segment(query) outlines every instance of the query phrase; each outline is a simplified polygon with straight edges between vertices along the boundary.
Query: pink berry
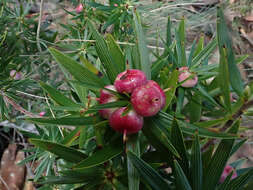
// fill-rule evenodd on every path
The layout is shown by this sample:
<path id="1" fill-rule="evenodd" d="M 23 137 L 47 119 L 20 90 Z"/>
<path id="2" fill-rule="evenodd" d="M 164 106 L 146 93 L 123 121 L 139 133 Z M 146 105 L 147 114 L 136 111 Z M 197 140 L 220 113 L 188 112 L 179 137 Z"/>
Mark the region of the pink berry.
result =
<path id="1" fill-rule="evenodd" d="M 123 108 L 120 108 L 115 111 L 114 111 L 109 120 L 110 126 L 115 130 L 121 133 L 129 134 L 136 133 L 142 129 L 143 125 L 143 117 L 142 117 L 139 115 L 133 110 L 128 111 L 126 114 L 127 115 L 122 115 L 124 111 L 126 111 L 127 108 L 125 107 L 121 107 Z"/>
<path id="2" fill-rule="evenodd" d="M 104 87 L 105 89 L 102 89 L 100 91 L 100 97 L 99 99 L 100 103 L 109 98 L 114 97 L 116 96 L 114 94 L 110 92 L 109 90 L 113 91 L 117 92 L 115 87 L 112 85 L 108 85 Z M 108 90 L 107 90 L 106 89 L 110 89 Z"/>
<path id="3" fill-rule="evenodd" d="M 39 113 L 39 116 L 42 117 L 47 113 L 44 111 L 43 111 Z"/>
<path id="4" fill-rule="evenodd" d="M 105 89 L 101 89 L 100 91 L 100 95 L 99 102 L 100 104 L 104 104 L 112 102 L 117 101 L 118 98 L 112 93 L 110 91 L 106 90 L 107 89 L 109 89 L 116 92 L 116 90 L 114 86 L 112 85 L 108 85 L 104 87 L 107 88 Z M 106 119 L 110 119 L 109 118 L 111 115 L 117 108 L 107 108 L 109 109 L 105 109 L 99 110 L 99 112 L 101 116 L 102 117 Z"/>
<path id="5" fill-rule="evenodd" d="M 233 179 L 237 177 L 237 174 L 235 170 L 232 166 L 228 165 L 226 166 L 225 167 L 222 174 L 220 179 L 220 183 L 223 183 L 224 181 L 231 172 L 233 172 L 231 179 Z"/>
<path id="6" fill-rule="evenodd" d="M 193 87 L 197 84 L 198 80 L 198 79 L 197 75 L 194 74 L 189 71 L 188 67 L 181 67 L 179 70 L 180 74 L 179 75 L 178 82 L 183 82 L 182 84 L 181 85 L 182 87 L 186 87 L 187 88 Z M 194 75 L 192 79 L 191 76 L 193 75 Z M 182 81 L 186 81 L 184 82 Z"/>
<path id="7" fill-rule="evenodd" d="M 76 13 L 81 13 L 83 10 L 83 6 L 84 5 L 80 4 L 76 7 L 75 11 L 76 9 Z"/>
<path id="8" fill-rule="evenodd" d="M 147 81 L 147 79 L 145 73 L 139 70 L 135 69 L 130 69 L 118 74 L 118 75 L 115 80 L 114 85 L 118 92 L 123 93 L 132 93 L 133 90 L 138 87 L 146 83 Z"/>
<path id="9" fill-rule="evenodd" d="M 11 70 L 10 72 L 10 76 L 15 80 L 20 80 L 22 77 L 22 73 L 20 72 L 15 71 L 17 70 Z"/>
<path id="10" fill-rule="evenodd" d="M 159 91 L 161 94 L 161 109 L 164 108 L 164 107 L 166 103 L 166 97 L 164 92 L 162 88 L 161 90 L 161 88 L 155 81 L 151 80 L 148 81 L 151 86 L 152 84 L 154 88 L 155 86 Z"/>
<path id="11" fill-rule="evenodd" d="M 158 84 L 154 81 L 151 80 L 146 83 L 146 84 L 139 87 L 134 90 L 131 96 L 131 102 L 133 107 L 138 114 L 145 117 L 152 116 L 158 113 L 162 108 L 165 104 L 165 95 L 164 93 Z"/>

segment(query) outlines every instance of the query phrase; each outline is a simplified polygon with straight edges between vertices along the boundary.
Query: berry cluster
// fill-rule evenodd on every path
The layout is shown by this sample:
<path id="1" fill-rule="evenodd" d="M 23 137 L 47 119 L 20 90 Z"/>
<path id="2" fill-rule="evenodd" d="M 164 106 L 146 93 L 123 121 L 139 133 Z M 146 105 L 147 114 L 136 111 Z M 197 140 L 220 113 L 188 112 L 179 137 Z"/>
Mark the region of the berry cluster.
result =
<path id="1" fill-rule="evenodd" d="M 156 114 L 164 107 L 166 102 L 166 98 L 164 92 L 156 82 L 151 80 L 147 80 L 146 75 L 142 71 L 135 69 L 130 69 L 121 73 L 117 76 L 115 80 L 114 85 L 109 85 L 100 91 L 100 95 L 99 102 L 101 104 L 117 101 L 119 99 L 111 92 L 113 91 L 126 94 L 131 94 L 131 100 L 132 108 L 130 109 L 126 107 L 105 109 L 99 110 L 100 115 L 104 118 L 109 119 L 110 126 L 115 130 L 122 133 L 127 134 L 137 133 L 142 128 L 143 124 L 143 117 L 147 117 L 152 116 Z"/>

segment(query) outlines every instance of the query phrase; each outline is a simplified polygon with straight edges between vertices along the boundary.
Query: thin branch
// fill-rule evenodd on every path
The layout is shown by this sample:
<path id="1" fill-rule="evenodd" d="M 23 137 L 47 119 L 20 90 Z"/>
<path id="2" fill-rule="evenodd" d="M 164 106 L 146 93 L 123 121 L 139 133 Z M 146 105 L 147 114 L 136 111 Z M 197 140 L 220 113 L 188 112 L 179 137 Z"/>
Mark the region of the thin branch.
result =
<path id="1" fill-rule="evenodd" d="M 7 190 L 11 190 L 7 184 L 1 176 L 0 174 L 0 180 L 2 183 L 7 189 Z"/>
<path id="2" fill-rule="evenodd" d="M 44 0 L 41 0 L 40 4 L 40 8 L 39 17 L 37 30 L 36 39 L 37 43 L 37 47 L 40 53 L 41 51 L 42 53 L 42 49 L 40 45 L 40 30 L 42 18 L 43 12 L 43 8 Z"/>
<path id="3" fill-rule="evenodd" d="M 6 103 L 10 104 L 18 111 L 19 111 L 24 114 L 30 117 L 39 117 L 38 115 L 34 115 L 34 114 L 26 110 L 15 102 L 10 98 L 6 96 L 2 93 L 4 99 Z"/>
<path id="4" fill-rule="evenodd" d="M 249 101 L 243 104 L 243 105 L 236 113 L 232 115 L 231 119 L 228 120 L 219 131 L 221 132 L 225 132 L 233 123 L 236 120 L 241 117 L 241 116 L 244 112 L 245 111 L 252 106 L 253 106 L 253 99 Z M 210 139 L 201 149 L 202 152 L 206 151 L 210 146 L 215 144 L 217 141 L 217 139 Z"/>
<path id="5" fill-rule="evenodd" d="M 59 40 L 54 43 L 63 42 L 89 42 L 94 43 L 97 41 L 93 40 L 89 40 L 73 39 L 66 39 L 62 40 Z M 127 45 L 134 46 L 137 44 L 126 42 L 115 41 L 117 42 L 115 43 L 122 45 Z M 164 48 L 160 47 L 147 45 L 147 47 L 151 49 L 155 49 L 164 50 Z"/>
<path id="6" fill-rule="evenodd" d="M 36 98 L 40 99 L 44 99 L 44 100 L 47 98 L 39 96 L 31 94 L 17 90 L 16 92 L 17 92 L 24 95 Z"/>
<path id="7" fill-rule="evenodd" d="M 176 7 L 180 6 L 184 6 L 199 5 L 206 5 L 206 3 L 178 3 L 180 4 L 175 4 L 164 6 L 153 10 L 149 12 L 152 13 L 163 10 L 163 9 L 167 9 Z"/>

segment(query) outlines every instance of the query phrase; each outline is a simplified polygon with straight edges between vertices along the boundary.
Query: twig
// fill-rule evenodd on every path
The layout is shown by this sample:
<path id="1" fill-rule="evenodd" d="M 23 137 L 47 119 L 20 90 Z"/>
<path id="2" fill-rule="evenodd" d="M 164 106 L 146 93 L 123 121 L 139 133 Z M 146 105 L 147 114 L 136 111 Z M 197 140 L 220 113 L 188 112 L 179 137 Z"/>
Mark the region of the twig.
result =
<path id="1" fill-rule="evenodd" d="M 41 0 L 40 4 L 40 8 L 39 17 L 37 30 L 36 39 L 37 43 L 37 47 L 40 53 L 41 51 L 42 53 L 42 49 L 40 45 L 40 31 L 41 23 L 42 19 L 43 9 L 44 0 Z"/>
<path id="2" fill-rule="evenodd" d="M 97 41 L 93 40 L 89 40 L 73 39 L 66 39 L 62 40 L 59 40 L 54 43 L 63 42 L 89 42 L 94 43 Z M 122 45 L 127 45 L 134 46 L 137 44 L 126 42 L 115 41 L 117 42 L 115 43 Z M 164 50 L 164 48 L 160 47 L 147 45 L 147 47 L 151 49 L 155 49 Z"/>
<path id="3" fill-rule="evenodd" d="M 2 183 L 7 189 L 7 190 L 11 190 L 7 184 L 1 176 L 0 174 L 0 180 Z"/>
<path id="4" fill-rule="evenodd" d="M 246 110 L 252 106 L 253 106 L 253 100 L 251 100 L 249 101 L 244 104 L 243 105 L 236 113 L 232 115 L 231 119 L 228 120 L 220 130 L 220 132 L 224 132 L 225 131 L 232 125 L 234 121 L 238 119 L 244 112 Z M 209 147 L 217 142 L 217 140 L 215 139 L 210 139 L 201 149 L 202 152 L 206 151 Z"/>
<path id="5" fill-rule="evenodd" d="M 24 95 L 36 98 L 40 99 L 44 99 L 44 100 L 47 98 L 39 96 L 31 94 L 17 90 L 16 92 L 17 92 Z"/>
<path id="6" fill-rule="evenodd" d="M 3 97 L 5 101 L 5 102 L 10 104 L 18 111 L 19 111 L 24 114 L 30 117 L 40 117 L 36 115 L 35 115 L 32 113 L 26 110 L 22 107 L 13 101 L 13 100 L 6 96 L 2 93 Z"/>
<path id="7" fill-rule="evenodd" d="M 48 106 L 53 117 L 54 118 L 56 118 L 55 115 L 52 110 L 47 97 L 45 95 L 46 102 Z M 62 136 L 63 138 L 64 136 L 60 126 L 58 126 L 60 132 Z"/>
<path id="8" fill-rule="evenodd" d="M 159 11 L 163 9 L 174 8 L 175 7 L 182 6 L 197 5 L 207 5 L 204 3 L 181 3 L 177 4 L 174 4 L 166 6 L 161 7 L 153 10 L 149 12 L 152 13 Z"/>

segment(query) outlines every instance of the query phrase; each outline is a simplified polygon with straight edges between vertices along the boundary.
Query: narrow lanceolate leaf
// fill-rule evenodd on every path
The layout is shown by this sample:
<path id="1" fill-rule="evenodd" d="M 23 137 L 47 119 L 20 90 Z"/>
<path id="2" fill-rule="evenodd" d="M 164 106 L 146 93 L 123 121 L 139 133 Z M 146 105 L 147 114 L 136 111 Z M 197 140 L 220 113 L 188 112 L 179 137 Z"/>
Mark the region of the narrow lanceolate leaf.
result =
<path id="1" fill-rule="evenodd" d="M 50 48 L 49 50 L 52 55 L 57 62 L 59 64 L 65 68 L 75 79 L 81 83 L 88 84 L 86 85 L 93 86 L 99 88 L 101 88 L 105 86 L 105 83 L 97 76 L 91 72 L 74 60 L 68 56 L 53 48 Z"/>
<path id="2" fill-rule="evenodd" d="M 175 32 L 177 43 L 177 47 L 176 45 L 178 57 L 179 62 L 179 66 L 186 66 L 186 61 L 185 44 L 185 19 L 182 19 L 179 25 L 179 27 L 177 31 L 178 32 Z"/>
<path id="3" fill-rule="evenodd" d="M 86 158 L 87 158 L 87 155 L 75 149 L 59 144 L 49 141 L 42 140 L 36 139 L 29 139 L 30 143 L 31 143 L 42 149 L 43 149 L 52 153 L 67 161 L 77 163 Z"/>
<path id="4" fill-rule="evenodd" d="M 104 38 L 98 32 L 90 21 L 88 21 L 88 25 L 91 30 L 93 36 L 96 41 L 96 43 L 95 47 L 99 57 L 105 70 L 106 70 L 107 76 L 110 80 L 112 84 L 120 71 L 119 67 L 114 62 L 110 53 L 108 49 L 108 46 Z"/>
<path id="5" fill-rule="evenodd" d="M 192 97 L 192 98 L 189 103 L 190 104 L 189 109 L 190 121 L 191 123 L 196 122 L 198 122 L 200 120 L 202 109 L 202 97 L 198 94 L 194 94 Z"/>
<path id="6" fill-rule="evenodd" d="M 167 89 L 165 93 L 166 97 L 166 102 L 165 106 L 163 110 L 166 110 L 169 106 L 171 102 L 175 96 L 176 88 L 177 88 L 177 84 L 179 72 L 178 70 L 174 70 L 171 74 L 166 85 L 166 87 Z"/>
<path id="7" fill-rule="evenodd" d="M 141 176 L 141 180 L 143 180 L 148 184 L 150 185 L 153 190 L 169 190 L 171 189 L 167 182 L 163 179 L 161 175 L 157 172 L 150 166 L 145 162 L 133 153 L 134 152 L 128 151 L 127 154 L 131 162 L 138 171 Z"/>
<path id="8" fill-rule="evenodd" d="M 240 190 L 249 182 L 253 179 L 253 169 L 252 169 L 247 172 L 239 176 L 233 180 L 231 181 L 226 190 Z M 251 188 L 252 190 L 252 185 Z"/>
<path id="9" fill-rule="evenodd" d="M 104 104 L 98 104 L 93 106 L 88 109 L 86 113 L 88 113 L 97 112 L 98 110 L 110 108 L 124 107 L 128 105 L 129 103 L 129 101 L 125 101 L 124 100 L 120 101 L 117 101 Z"/>
<path id="10" fill-rule="evenodd" d="M 192 188 L 195 190 L 202 190 L 202 178 L 203 174 L 202 161 L 200 145 L 199 140 L 198 134 L 196 132 L 195 139 L 192 145 L 191 162 L 191 171 L 190 169 L 191 176 Z"/>
<path id="11" fill-rule="evenodd" d="M 176 189 L 185 190 L 190 190 L 192 189 L 189 183 L 187 178 L 182 169 L 176 160 L 174 160 L 174 168 L 175 172 L 176 184 Z"/>
<path id="12" fill-rule="evenodd" d="M 207 168 L 204 172 L 203 189 L 208 190 L 212 190 L 216 188 L 217 184 L 218 184 L 223 171 L 228 160 L 235 140 L 233 139 L 225 140 L 225 139 L 221 141 L 214 154 Z M 236 134 L 238 130 L 240 124 L 239 120 L 237 120 L 230 129 L 229 132 L 230 133 Z"/>
<path id="13" fill-rule="evenodd" d="M 140 179 L 139 174 L 137 170 L 132 163 L 127 153 L 127 161 L 128 179 L 128 186 L 129 190 L 139 190 Z M 140 157 L 140 146 L 138 138 L 138 134 L 128 135 L 128 139 L 126 143 L 126 147 L 127 151 L 131 151 L 132 152 L 138 157 Z"/>
<path id="14" fill-rule="evenodd" d="M 27 118 L 27 120 L 28 120 L 35 123 L 46 124 L 65 125 L 74 126 L 79 126 L 90 125 L 97 124 L 100 120 L 101 119 L 97 116 L 93 116 L 89 117 L 75 117 L 57 118 Z"/>
<path id="15" fill-rule="evenodd" d="M 142 29 L 140 17 L 137 11 L 133 11 L 134 20 L 135 32 L 137 38 L 137 42 L 138 50 L 140 58 L 140 66 L 142 67 L 138 69 L 140 69 L 146 74 L 147 78 L 147 79 L 151 79 L 151 66 L 149 58 L 149 55 L 146 42 L 145 36 Z"/>
<path id="16" fill-rule="evenodd" d="M 195 52 L 195 56 L 192 61 L 191 65 L 196 68 L 197 67 L 201 64 L 201 62 L 209 57 L 215 49 L 217 45 L 217 40 L 216 38 L 211 41 L 204 49 L 203 47 L 203 43 L 202 38 L 201 38 L 198 44 Z"/>
<path id="17" fill-rule="evenodd" d="M 173 120 L 172 124 L 171 133 L 171 139 L 174 146 L 179 153 L 181 160 L 180 158 L 179 163 L 183 169 L 185 174 L 188 176 L 189 172 L 189 164 L 187 155 L 186 148 L 183 137 L 182 133 L 180 129 L 176 120 Z"/>
<path id="18" fill-rule="evenodd" d="M 227 28 L 223 13 L 222 8 L 218 8 L 217 15 L 217 29 L 218 43 L 220 55 L 222 55 L 223 49 L 226 49 L 227 53 L 226 62 L 229 72 L 229 80 L 232 87 L 238 95 L 241 95 L 243 92 L 243 81 L 239 70 L 236 64 L 235 56 L 234 55 L 232 46 L 232 42 L 231 37 L 230 37 L 228 28 Z"/>
<path id="19" fill-rule="evenodd" d="M 123 149 L 122 150 L 122 146 L 118 145 L 119 146 L 111 146 L 103 147 L 102 149 L 98 150 L 90 156 L 84 160 L 81 161 L 81 162 L 74 166 L 74 168 L 88 168 L 96 166 L 102 164 L 107 161 L 113 158 L 122 153 Z"/>
<path id="20" fill-rule="evenodd" d="M 175 156 L 179 158 L 180 158 L 180 156 L 178 152 L 170 140 L 168 134 L 167 134 L 162 130 L 159 127 L 159 126 L 158 122 L 157 122 L 151 118 L 147 118 L 145 121 L 148 127 L 144 127 L 142 130 L 145 136 L 149 138 L 149 136 L 153 136 L 152 138 L 157 140 L 156 144 L 160 144 L 164 147 Z M 154 146 L 156 146 L 155 143 Z M 152 145 L 152 142 L 151 143 Z"/>
<path id="21" fill-rule="evenodd" d="M 228 111 L 231 111 L 230 91 L 229 86 L 229 73 L 228 66 L 227 53 L 226 48 L 222 48 L 222 50 L 220 52 L 220 59 L 219 76 L 219 81 L 220 89 L 221 89 L 224 100 L 225 105 Z"/>
<path id="22" fill-rule="evenodd" d="M 119 72 L 123 72 L 125 69 L 126 64 L 125 61 L 123 53 L 119 45 L 117 44 L 112 35 L 108 34 L 107 37 L 107 39 L 109 50 L 112 56 L 112 58 L 117 67 L 118 67 L 119 71 Z"/>
<path id="23" fill-rule="evenodd" d="M 45 90 L 54 101 L 58 104 L 62 106 L 68 106 L 81 108 L 81 106 L 76 103 L 72 100 L 68 98 L 52 87 L 42 82 L 40 82 L 41 87 Z"/>

